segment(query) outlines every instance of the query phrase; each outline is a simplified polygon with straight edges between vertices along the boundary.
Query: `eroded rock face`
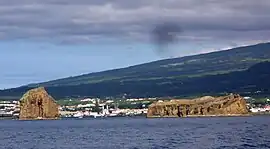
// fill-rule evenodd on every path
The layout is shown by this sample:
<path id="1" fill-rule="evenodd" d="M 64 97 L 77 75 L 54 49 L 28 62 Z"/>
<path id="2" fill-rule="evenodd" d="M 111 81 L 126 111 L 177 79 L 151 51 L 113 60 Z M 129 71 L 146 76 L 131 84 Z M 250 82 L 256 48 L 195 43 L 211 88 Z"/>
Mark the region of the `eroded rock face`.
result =
<path id="1" fill-rule="evenodd" d="M 26 92 L 20 100 L 20 110 L 19 119 L 23 120 L 32 119 L 56 119 L 59 117 L 59 113 L 58 106 L 54 99 L 49 95 L 43 87 L 41 87 L 39 88 L 33 89 Z"/>
<path id="2" fill-rule="evenodd" d="M 243 115 L 248 114 L 248 110 L 246 106 L 246 102 L 240 95 L 236 94 L 230 94 L 232 95 L 213 98 L 215 97 L 207 96 L 191 100 L 178 100 L 163 102 L 159 102 L 151 104 L 148 109 L 147 117 L 181 117 L 202 116 L 221 116 L 232 115 L 230 116 L 237 115 Z"/>

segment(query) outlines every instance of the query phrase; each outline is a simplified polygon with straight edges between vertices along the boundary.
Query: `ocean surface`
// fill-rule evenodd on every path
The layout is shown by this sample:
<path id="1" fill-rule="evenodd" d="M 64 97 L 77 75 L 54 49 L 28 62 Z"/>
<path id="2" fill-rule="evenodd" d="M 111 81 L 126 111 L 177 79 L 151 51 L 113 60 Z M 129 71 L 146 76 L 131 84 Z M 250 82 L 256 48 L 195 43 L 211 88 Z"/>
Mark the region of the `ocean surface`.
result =
<path id="1" fill-rule="evenodd" d="M 183 118 L 147 119 L 143 117 L 131 118 L 117 118 L 83 119 L 78 119 L 35 121 L 0 120 L 0 149 L 270 149 L 270 116 L 255 116 L 253 117 L 238 117 L 204 118 Z"/>

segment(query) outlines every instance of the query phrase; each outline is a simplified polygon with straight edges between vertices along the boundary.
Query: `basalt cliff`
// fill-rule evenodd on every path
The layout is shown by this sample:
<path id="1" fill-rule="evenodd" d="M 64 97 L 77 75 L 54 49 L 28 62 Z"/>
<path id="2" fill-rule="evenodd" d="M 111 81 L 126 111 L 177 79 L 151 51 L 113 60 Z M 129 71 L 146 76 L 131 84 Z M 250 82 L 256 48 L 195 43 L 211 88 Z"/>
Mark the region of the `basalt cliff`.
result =
<path id="1" fill-rule="evenodd" d="M 158 102 L 154 103 L 149 106 L 147 116 L 148 118 L 155 117 L 180 117 L 213 116 L 233 116 L 246 115 L 248 114 L 248 110 L 246 106 L 246 102 L 240 95 L 236 94 L 230 94 L 232 95 L 217 97 L 205 96 L 205 97 L 189 100 L 184 99 L 182 100 L 174 100 L 162 102 Z"/>
<path id="2" fill-rule="evenodd" d="M 20 110 L 19 119 L 22 120 L 45 119 L 56 119 L 59 117 L 59 113 L 58 106 L 54 99 L 49 95 L 43 87 L 41 87 L 39 88 L 33 89 L 26 92 L 20 100 Z"/>

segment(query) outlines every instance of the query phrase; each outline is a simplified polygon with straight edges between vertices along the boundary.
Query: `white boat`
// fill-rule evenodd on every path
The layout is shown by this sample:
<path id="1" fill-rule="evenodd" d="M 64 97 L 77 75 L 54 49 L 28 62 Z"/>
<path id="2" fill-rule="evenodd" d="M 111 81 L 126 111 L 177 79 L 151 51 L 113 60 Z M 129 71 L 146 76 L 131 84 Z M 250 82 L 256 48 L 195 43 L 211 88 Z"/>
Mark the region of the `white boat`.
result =
<path id="1" fill-rule="evenodd" d="M 14 113 L 13 116 L 18 117 L 19 117 L 19 113 Z"/>
<path id="2" fill-rule="evenodd" d="M 96 112 L 90 112 L 90 116 L 96 118 L 97 117 L 101 117 L 105 115 L 99 114 Z"/>
<path id="3" fill-rule="evenodd" d="M 78 118 L 83 118 L 84 114 L 82 112 L 78 112 L 74 114 L 73 117 Z"/>
<path id="4" fill-rule="evenodd" d="M 120 115 L 117 113 L 111 113 L 107 115 L 110 117 L 114 117 Z"/>

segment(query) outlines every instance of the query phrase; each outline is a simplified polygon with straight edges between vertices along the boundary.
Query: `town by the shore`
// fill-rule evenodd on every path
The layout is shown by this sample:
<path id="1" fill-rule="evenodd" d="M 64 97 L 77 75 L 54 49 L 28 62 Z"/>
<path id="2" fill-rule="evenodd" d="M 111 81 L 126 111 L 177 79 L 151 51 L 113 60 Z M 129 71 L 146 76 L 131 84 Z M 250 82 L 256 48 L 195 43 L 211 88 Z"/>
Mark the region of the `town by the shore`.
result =
<path id="1" fill-rule="evenodd" d="M 149 105 L 153 103 L 162 103 L 168 101 L 176 101 L 174 100 L 158 98 L 134 98 L 124 99 L 126 98 L 112 100 L 108 99 L 92 98 L 78 98 L 76 99 L 72 99 L 58 100 L 57 102 L 59 106 L 58 111 L 59 109 L 60 118 L 87 118 L 91 117 L 95 118 L 104 117 L 124 117 L 143 116 L 147 115 Z M 250 97 L 244 97 L 249 114 L 247 115 L 262 115 L 262 114 L 266 115 L 270 114 L 270 99 L 266 98 L 257 99 Z M 0 103 L 0 119 L 18 119 L 20 111 L 20 104 L 19 100 L 13 101 L 8 101 L 2 100 Z M 206 117 L 201 115 L 196 116 L 190 115 L 189 117 Z"/>

